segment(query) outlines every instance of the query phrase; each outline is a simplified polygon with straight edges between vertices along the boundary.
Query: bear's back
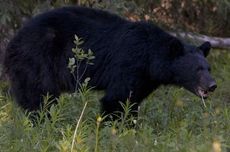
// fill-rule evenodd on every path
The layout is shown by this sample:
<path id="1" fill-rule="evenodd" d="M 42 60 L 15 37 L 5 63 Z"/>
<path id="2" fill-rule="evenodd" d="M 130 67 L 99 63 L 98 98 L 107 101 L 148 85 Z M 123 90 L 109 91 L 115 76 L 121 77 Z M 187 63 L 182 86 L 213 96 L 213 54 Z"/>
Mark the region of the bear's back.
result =
<path id="1" fill-rule="evenodd" d="M 48 11 L 44 13 L 40 14 L 37 15 L 30 20 L 28 22 L 25 26 L 45 26 L 49 26 L 53 27 L 62 25 L 68 25 L 68 26 L 77 24 L 76 23 L 76 22 L 85 26 L 89 25 L 94 26 L 110 26 L 119 25 L 123 23 L 125 23 L 130 22 L 116 15 L 102 10 L 94 9 L 83 7 L 74 7 L 72 6 L 68 7 L 64 7 Z M 60 27 L 63 28 L 67 28 L 65 27 Z"/>

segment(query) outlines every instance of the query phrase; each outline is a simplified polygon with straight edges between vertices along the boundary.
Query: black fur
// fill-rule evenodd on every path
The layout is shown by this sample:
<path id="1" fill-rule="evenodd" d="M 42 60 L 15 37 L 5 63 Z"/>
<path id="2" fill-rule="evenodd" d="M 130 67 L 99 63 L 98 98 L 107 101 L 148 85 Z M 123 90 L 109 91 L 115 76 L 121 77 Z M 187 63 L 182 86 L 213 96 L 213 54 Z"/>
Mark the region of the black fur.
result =
<path id="1" fill-rule="evenodd" d="M 25 109 L 30 111 L 37 110 L 42 102 L 42 96 L 48 92 L 57 97 L 63 92 L 73 92 L 76 83 L 67 66 L 69 57 L 74 57 L 71 48 L 75 47 L 73 42 L 75 33 L 85 41 L 81 48 L 86 50 L 91 49 L 96 57 L 93 61 L 94 65 L 88 67 L 82 80 L 87 77 L 91 78 L 89 85 L 94 87 L 98 90 L 105 90 L 105 95 L 101 100 L 103 112 L 107 114 L 117 111 L 122 111 L 119 101 L 124 102 L 130 97 L 130 101 L 137 104 L 133 107 L 133 111 L 137 110 L 138 104 L 155 89 L 160 85 L 173 84 L 183 86 L 187 89 L 195 93 L 194 88 L 202 83 L 199 78 L 205 74 L 198 75 L 196 71 L 198 67 L 202 67 L 211 81 L 211 76 L 206 72 L 209 66 L 204 56 L 201 52 L 203 47 L 198 48 L 193 46 L 182 44 L 179 40 L 165 32 L 151 23 L 145 22 L 131 22 L 104 11 L 79 7 L 65 7 L 50 11 L 34 17 L 20 30 L 9 44 L 6 52 L 5 63 L 5 69 L 9 77 L 12 92 L 18 104 Z M 85 64 L 80 67 L 80 75 L 82 74 Z M 205 52 L 211 48 L 206 43 L 205 48 Z"/>

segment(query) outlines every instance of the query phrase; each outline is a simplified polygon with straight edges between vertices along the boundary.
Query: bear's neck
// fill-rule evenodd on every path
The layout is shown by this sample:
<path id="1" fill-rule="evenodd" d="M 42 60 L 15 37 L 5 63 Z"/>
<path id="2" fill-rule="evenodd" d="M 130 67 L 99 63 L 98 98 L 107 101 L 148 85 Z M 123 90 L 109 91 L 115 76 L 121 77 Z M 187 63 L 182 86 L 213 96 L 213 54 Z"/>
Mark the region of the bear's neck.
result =
<path id="1" fill-rule="evenodd" d="M 172 83 L 173 81 L 173 73 L 171 71 L 171 67 L 170 62 L 168 62 L 157 60 L 159 61 L 154 61 L 156 62 L 152 64 L 150 68 L 150 76 L 152 81 L 154 82 L 158 82 L 160 84 L 167 85 Z"/>

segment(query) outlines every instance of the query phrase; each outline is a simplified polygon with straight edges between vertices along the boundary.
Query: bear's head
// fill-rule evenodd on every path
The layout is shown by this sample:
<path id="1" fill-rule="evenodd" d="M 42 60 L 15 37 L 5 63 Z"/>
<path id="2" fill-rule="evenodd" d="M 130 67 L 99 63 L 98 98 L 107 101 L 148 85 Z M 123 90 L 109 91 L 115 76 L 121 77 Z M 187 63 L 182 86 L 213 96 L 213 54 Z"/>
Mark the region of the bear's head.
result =
<path id="1" fill-rule="evenodd" d="M 170 47 L 170 57 L 172 61 L 170 66 L 173 74 L 173 80 L 175 84 L 181 86 L 195 94 L 200 97 L 207 98 L 209 92 L 213 92 L 216 88 L 217 86 L 215 81 L 210 74 L 211 70 L 210 66 L 207 61 L 206 58 L 208 55 L 211 48 L 211 44 L 208 42 L 206 42 L 201 45 L 197 47 L 190 45 L 182 44 L 179 40 L 175 39 L 171 42 Z"/>

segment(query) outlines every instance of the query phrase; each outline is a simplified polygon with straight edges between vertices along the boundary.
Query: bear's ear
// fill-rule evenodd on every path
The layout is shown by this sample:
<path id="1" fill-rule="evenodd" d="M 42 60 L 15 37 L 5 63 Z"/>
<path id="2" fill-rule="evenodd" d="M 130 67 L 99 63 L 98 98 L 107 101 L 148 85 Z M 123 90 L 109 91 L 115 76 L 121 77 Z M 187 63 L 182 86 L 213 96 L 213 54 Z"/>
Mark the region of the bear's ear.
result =
<path id="1" fill-rule="evenodd" d="M 211 46 L 210 42 L 204 42 L 203 44 L 198 47 L 202 52 L 205 57 L 207 57 L 208 53 L 209 54 L 211 47 Z"/>
<path id="2" fill-rule="evenodd" d="M 169 54 L 170 58 L 174 59 L 180 56 L 184 55 L 184 47 L 182 43 L 177 39 L 173 38 L 175 39 L 173 39 L 169 42 L 169 46 L 170 50 L 169 48 L 170 53 Z"/>

